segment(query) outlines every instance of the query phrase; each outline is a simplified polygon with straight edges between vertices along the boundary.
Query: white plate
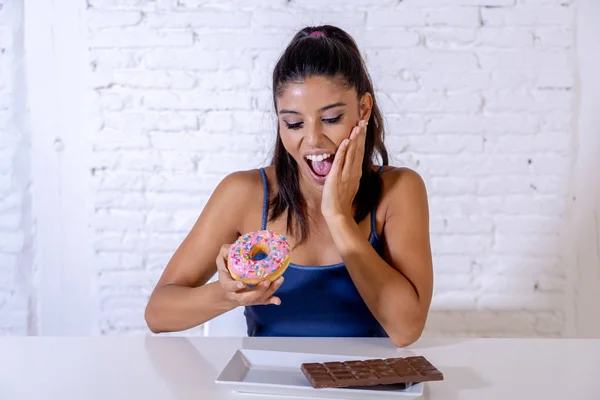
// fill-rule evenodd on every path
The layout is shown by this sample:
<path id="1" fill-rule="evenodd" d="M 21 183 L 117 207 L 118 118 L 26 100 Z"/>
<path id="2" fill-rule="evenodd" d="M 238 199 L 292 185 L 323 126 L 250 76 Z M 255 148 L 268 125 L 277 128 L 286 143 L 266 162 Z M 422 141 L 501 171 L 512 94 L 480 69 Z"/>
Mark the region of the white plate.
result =
<path id="1" fill-rule="evenodd" d="M 318 362 L 360 360 L 378 358 L 343 355 L 310 354 L 243 349 L 239 349 L 234 355 L 217 378 L 216 383 L 226 386 L 237 392 L 253 394 L 267 394 L 338 399 L 371 399 L 375 398 L 383 400 L 414 399 L 422 397 L 424 383 L 418 383 L 406 388 L 401 388 L 390 386 L 382 386 L 367 388 L 330 388 L 316 389 L 312 387 L 300 369 L 301 363 Z"/>

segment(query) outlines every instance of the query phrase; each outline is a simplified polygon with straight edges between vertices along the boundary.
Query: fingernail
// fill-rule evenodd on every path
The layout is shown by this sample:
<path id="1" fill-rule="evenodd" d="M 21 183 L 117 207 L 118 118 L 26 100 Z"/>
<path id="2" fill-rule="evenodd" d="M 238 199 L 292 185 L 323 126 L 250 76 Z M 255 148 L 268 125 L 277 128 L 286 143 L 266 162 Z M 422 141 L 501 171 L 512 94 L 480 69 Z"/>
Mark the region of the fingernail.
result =
<path id="1" fill-rule="evenodd" d="M 238 289 L 243 289 L 245 287 L 244 283 L 240 282 L 239 284 L 238 282 L 238 286 L 237 284 Z"/>
<path id="2" fill-rule="evenodd" d="M 277 280 L 277 285 L 281 285 L 283 283 L 284 279 L 285 278 L 281 277 Z"/>
<path id="3" fill-rule="evenodd" d="M 265 288 L 269 286 L 269 281 L 264 281 L 261 283 L 262 287 L 266 287 Z"/>

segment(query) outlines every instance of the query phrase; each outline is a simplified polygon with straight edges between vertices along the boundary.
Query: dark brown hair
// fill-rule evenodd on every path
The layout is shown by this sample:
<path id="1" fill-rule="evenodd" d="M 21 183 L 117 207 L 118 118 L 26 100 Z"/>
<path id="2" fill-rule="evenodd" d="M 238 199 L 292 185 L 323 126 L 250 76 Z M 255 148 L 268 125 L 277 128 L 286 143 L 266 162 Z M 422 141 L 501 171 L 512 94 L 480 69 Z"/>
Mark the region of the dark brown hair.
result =
<path id="1" fill-rule="evenodd" d="M 272 84 L 274 106 L 277 114 L 277 96 L 281 94 L 287 83 L 302 81 L 311 76 L 323 76 L 338 80 L 349 87 L 355 89 L 359 99 L 367 92 L 373 96 L 373 105 L 368 123 L 360 184 L 355 200 L 357 206 L 354 218 L 357 223 L 363 220 L 376 205 L 381 195 L 381 182 L 377 172 L 373 170 L 374 158 L 378 152 L 383 165 L 388 165 L 388 154 L 384 144 L 384 126 L 381 112 L 376 101 L 372 82 L 358 48 L 352 37 L 342 29 L 329 25 L 306 27 L 296 34 L 278 61 L 273 71 Z M 270 201 L 269 212 L 269 220 L 274 220 L 287 210 L 287 224 L 289 232 L 293 235 L 299 227 L 301 234 L 300 244 L 307 238 L 309 230 L 306 212 L 306 204 L 299 187 L 298 172 L 298 165 L 283 146 L 277 123 L 277 137 L 271 164 L 275 166 L 278 189 L 276 196 Z M 312 32 L 323 32 L 318 35 Z"/>

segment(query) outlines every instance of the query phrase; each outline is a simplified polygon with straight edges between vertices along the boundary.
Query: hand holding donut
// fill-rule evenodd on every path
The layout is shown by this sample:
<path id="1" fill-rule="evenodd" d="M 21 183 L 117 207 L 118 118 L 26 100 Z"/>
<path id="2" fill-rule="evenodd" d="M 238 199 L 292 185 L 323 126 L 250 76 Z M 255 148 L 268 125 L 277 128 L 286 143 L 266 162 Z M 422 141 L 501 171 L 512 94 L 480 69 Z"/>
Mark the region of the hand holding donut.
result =
<path id="1" fill-rule="evenodd" d="M 366 135 L 366 121 L 362 120 L 352 130 L 349 137 L 343 140 L 337 149 L 331 170 L 326 179 L 324 186 L 321 206 L 321 210 L 326 219 L 339 216 L 348 216 L 352 218 L 352 204 L 358 190 L 362 173 L 362 165 L 364 154 Z"/>
<path id="2" fill-rule="evenodd" d="M 274 281 L 265 280 L 258 284 L 253 288 L 249 288 L 244 282 L 233 279 L 227 267 L 227 264 L 231 246 L 226 244 L 222 246 L 216 261 L 218 273 L 218 279 L 219 283 L 224 290 L 227 298 L 236 306 L 266 305 L 271 304 L 279 305 L 281 302 L 278 297 L 273 296 L 274 292 L 278 289 L 283 281 L 283 277 L 280 277 Z"/>

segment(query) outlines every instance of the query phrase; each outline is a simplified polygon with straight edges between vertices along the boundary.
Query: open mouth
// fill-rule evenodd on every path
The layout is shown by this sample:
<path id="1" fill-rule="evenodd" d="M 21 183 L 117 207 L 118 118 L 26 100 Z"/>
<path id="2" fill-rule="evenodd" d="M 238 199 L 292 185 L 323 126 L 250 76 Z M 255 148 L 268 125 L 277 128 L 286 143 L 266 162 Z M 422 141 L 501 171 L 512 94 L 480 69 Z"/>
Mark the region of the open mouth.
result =
<path id="1" fill-rule="evenodd" d="M 324 178 L 328 175 L 331 170 L 335 154 L 326 153 L 325 154 L 313 155 L 308 155 L 304 157 L 310 169 L 315 176 L 320 178 Z"/>

